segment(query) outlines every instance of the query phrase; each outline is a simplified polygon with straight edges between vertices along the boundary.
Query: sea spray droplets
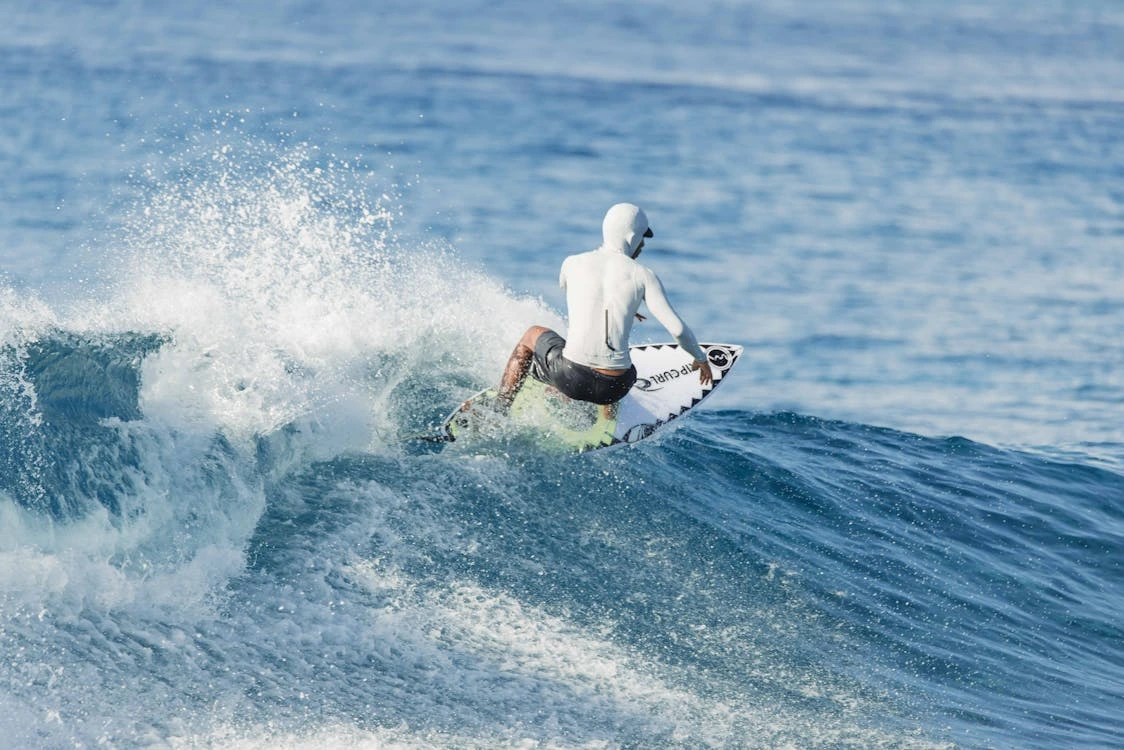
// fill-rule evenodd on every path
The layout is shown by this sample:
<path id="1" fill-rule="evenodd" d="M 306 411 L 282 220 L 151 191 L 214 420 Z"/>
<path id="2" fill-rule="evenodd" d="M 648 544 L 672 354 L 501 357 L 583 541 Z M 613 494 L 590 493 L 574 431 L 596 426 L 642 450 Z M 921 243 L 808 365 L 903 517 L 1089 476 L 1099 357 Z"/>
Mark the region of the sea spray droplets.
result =
<path id="1" fill-rule="evenodd" d="M 528 324 L 558 319 L 538 302 L 515 299 L 497 283 L 464 265 L 441 243 L 397 236 L 394 186 L 368 193 L 373 176 L 358 164 L 304 145 L 286 148 L 251 141 L 218 143 L 196 143 L 170 164 L 164 180 L 156 180 L 127 220 L 114 279 L 116 326 L 159 331 L 170 343 L 144 362 L 142 405 L 146 415 L 178 423 L 209 424 L 234 439 L 249 439 L 297 425 L 319 431 L 317 451 L 368 448 L 373 435 L 420 428 L 454 402 L 494 378 L 519 331 Z"/>
<path id="2" fill-rule="evenodd" d="M 329 167 L 316 166 L 317 149 L 306 147 L 263 159 L 263 146 L 234 149 L 227 145 L 212 154 L 210 163 L 204 160 L 182 167 L 177 178 L 161 186 L 145 203 L 126 235 L 130 264 L 141 262 L 164 264 L 185 275 L 208 278 L 234 294 L 281 293 L 276 287 L 283 285 L 288 292 L 295 284 L 310 292 L 328 292 L 332 283 L 337 283 L 385 253 L 392 215 L 384 206 L 367 204 L 353 183 L 356 176 L 346 163 L 332 161 Z"/>
<path id="3" fill-rule="evenodd" d="M 177 173 L 148 196 L 127 231 L 120 295 L 126 318 L 174 333 L 174 344 L 146 365 L 146 405 L 167 415 L 203 419 L 243 435 L 267 433 L 309 412 L 325 369 L 340 364 L 339 351 L 354 350 L 355 325 L 346 320 L 359 291 L 379 288 L 374 272 L 383 265 L 390 212 L 364 201 L 347 164 L 333 159 L 327 167 L 317 165 L 317 148 L 300 147 L 278 157 L 263 144 L 221 145 L 202 159 L 180 158 Z"/>

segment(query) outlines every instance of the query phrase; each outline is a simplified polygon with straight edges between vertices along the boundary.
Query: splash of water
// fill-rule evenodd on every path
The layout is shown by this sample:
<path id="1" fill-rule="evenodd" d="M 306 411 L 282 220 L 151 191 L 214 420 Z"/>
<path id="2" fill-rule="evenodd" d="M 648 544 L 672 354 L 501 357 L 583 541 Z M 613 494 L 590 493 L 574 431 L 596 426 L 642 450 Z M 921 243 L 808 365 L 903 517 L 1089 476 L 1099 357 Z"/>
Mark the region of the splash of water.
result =
<path id="1" fill-rule="evenodd" d="M 115 235 L 102 269 L 102 289 L 57 311 L 23 293 L 5 289 L 0 298 L 6 443 L 3 552 L 24 556 L 12 569 L 40 570 L 43 587 L 7 581 L 9 593 L 65 596 L 67 591 L 113 590 L 112 600 L 161 596 L 159 578 L 199 567 L 197 594 L 183 599 L 190 606 L 238 571 L 244 560 L 243 549 L 265 505 L 265 486 L 299 465 L 347 452 L 398 450 L 390 436 L 424 427 L 465 394 L 493 380 L 521 327 L 554 315 L 535 300 L 519 299 L 436 241 L 398 236 L 394 220 L 402 214 L 391 187 L 369 200 L 368 175 L 359 165 L 302 145 L 284 149 L 219 130 L 190 148 L 144 173 L 145 189 Z M 121 593 L 136 581 L 148 581 L 147 593 Z"/>

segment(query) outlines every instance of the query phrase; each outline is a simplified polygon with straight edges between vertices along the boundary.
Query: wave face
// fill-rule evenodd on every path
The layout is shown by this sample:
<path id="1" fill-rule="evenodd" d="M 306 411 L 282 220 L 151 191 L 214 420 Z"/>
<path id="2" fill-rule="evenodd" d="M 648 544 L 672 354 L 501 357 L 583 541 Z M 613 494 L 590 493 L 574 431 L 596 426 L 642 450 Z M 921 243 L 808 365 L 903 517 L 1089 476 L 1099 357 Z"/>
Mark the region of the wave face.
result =
<path id="1" fill-rule="evenodd" d="M 54 331 L 7 352 L 4 380 L 19 385 L 29 410 L 6 409 L 3 422 L 3 667 L 6 735 L 32 746 L 93 743 L 254 746 L 276 741 L 301 746 L 388 742 L 411 746 L 780 746 L 945 747 L 954 734 L 981 746 L 1000 744 L 1015 727 L 1038 746 L 1113 744 L 1120 728 L 1098 709 L 1122 697 L 1113 650 L 1123 635 L 1118 615 L 1124 581 L 1116 561 L 1124 551 L 1124 484 L 1114 471 L 952 439 L 939 439 L 786 413 L 704 412 L 665 438 L 614 455 L 560 460 L 512 446 L 504 456 L 414 452 L 395 445 L 327 454 L 321 446 L 339 437 L 326 419 L 289 422 L 246 443 L 230 430 L 146 417 L 142 372 L 175 344 L 136 334 L 81 336 Z"/>
<path id="2" fill-rule="evenodd" d="M 215 746 L 602 747 L 903 747 L 1000 746 L 1015 732 L 1031 747 L 1111 745 L 1122 737 L 1110 708 L 1121 700 L 1118 611 L 1124 595 L 1124 480 L 1113 466 L 781 412 L 705 410 L 668 434 L 610 455 L 557 459 L 515 442 L 492 456 L 454 445 L 435 453 L 395 439 L 435 421 L 456 400 L 487 381 L 526 322 L 554 315 L 543 303 L 516 297 L 438 246 L 406 245 L 393 236 L 393 212 L 357 197 L 348 172 L 326 173 L 316 154 L 297 149 L 262 176 L 231 161 L 205 178 L 169 182 L 128 221 L 109 297 L 58 312 L 27 295 L 8 290 L 0 362 L 0 572 L 4 736 L 17 745 Z M 470 313 L 482 299 L 511 324 L 501 328 Z"/>

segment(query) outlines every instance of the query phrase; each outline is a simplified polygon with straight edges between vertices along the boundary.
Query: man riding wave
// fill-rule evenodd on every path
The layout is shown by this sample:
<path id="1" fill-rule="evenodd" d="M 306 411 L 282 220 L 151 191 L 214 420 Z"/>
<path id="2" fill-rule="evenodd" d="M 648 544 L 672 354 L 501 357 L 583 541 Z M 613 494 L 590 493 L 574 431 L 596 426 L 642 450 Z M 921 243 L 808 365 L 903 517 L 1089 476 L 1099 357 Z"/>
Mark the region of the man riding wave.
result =
<path id="1" fill-rule="evenodd" d="M 654 236 L 644 210 L 630 203 L 619 203 L 608 209 L 602 224 L 603 242 L 597 249 L 567 257 L 561 266 L 560 285 L 566 292 L 568 316 L 568 340 L 543 325 L 528 328 L 514 349 L 504 371 L 499 388 L 498 405 L 506 411 L 528 375 L 550 385 L 572 399 L 606 405 L 615 403 L 625 396 L 637 379 L 629 354 L 629 339 L 634 321 L 646 319 L 637 312 L 642 302 L 684 350 L 694 358 L 693 368 L 698 370 L 702 385 L 709 385 L 713 379 L 711 368 L 693 333 L 673 309 L 655 272 L 636 261 L 647 238 Z"/>

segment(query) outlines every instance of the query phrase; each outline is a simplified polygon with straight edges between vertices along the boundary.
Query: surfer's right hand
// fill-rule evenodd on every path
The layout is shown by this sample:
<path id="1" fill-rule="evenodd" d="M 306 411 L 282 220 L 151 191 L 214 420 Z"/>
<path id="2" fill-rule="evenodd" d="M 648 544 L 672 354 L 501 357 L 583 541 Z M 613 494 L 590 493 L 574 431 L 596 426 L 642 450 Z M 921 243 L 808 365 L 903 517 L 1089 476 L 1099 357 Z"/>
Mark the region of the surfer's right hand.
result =
<path id="1" fill-rule="evenodd" d="M 700 375 L 700 383 L 704 386 L 710 385 L 713 381 L 713 374 L 709 362 L 706 360 L 695 360 L 692 364 L 692 369 L 698 370 Z"/>

